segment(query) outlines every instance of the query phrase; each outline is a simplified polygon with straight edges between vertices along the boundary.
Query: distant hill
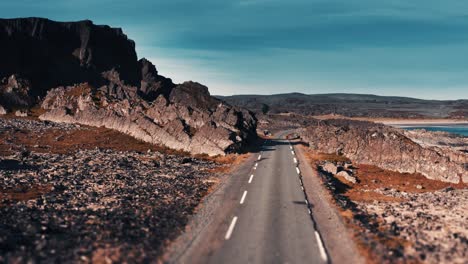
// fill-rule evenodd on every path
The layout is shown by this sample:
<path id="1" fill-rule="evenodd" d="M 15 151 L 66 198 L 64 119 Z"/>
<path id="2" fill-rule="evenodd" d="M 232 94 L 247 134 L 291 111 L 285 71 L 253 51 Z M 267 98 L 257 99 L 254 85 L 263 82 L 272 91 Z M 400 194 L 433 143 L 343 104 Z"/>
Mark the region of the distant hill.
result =
<path id="1" fill-rule="evenodd" d="M 286 94 L 264 95 L 250 95 L 216 96 L 219 98 L 231 104 L 247 108 L 258 113 L 266 112 L 271 113 L 295 113 L 307 115 L 313 115 L 336 114 L 353 117 L 391 117 L 414 118 L 468 118 L 468 100 L 426 100 L 406 97 L 388 96 L 380 96 L 368 94 L 349 94 L 345 93 L 319 94 L 288 93 Z"/>

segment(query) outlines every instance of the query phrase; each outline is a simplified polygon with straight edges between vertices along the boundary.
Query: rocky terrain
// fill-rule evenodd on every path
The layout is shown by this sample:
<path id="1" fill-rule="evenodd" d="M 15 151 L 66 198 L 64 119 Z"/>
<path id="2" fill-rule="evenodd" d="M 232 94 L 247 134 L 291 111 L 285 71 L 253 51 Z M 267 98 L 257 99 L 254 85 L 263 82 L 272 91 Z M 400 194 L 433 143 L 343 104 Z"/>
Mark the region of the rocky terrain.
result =
<path id="1" fill-rule="evenodd" d="M 301 128 L 317 122 L 315 118 L 294 114 L 265 114 L 259 113 L 261 114 L 256 114 L 258 121 L 258 125 L 257 127 L 260 133 L 265 130 L 272 132 L 273 134 L 277 132 L 288 130 L 292 130 Z"/>
<path id="2" fill-rule="evenodd" d="M 457 183 L 461 182 L 468 183 L 468 172 L 467 168 L 468 154 L 462 151 L 457 151 L 449 148 L 431 147 L 420 144 L 406 136 L 402 130 L 370 122 L 346 120 L 319 120 L 301 131 L 301 138 L 314 150 L 321 152 L 343 155 L 355 162 L 374 165 L 390 170 L 409 173 L 420 173 L 429 179 L 438 180 L 446 182 Z"/>
<path id="3" fill-rule="evenodd" d="M 370 263 L 464 263 L 468 254 L 468 221 L 466 213 L 468 209 L 468 191 L 466 184 L 459 184 L 455 185 L 427 179 L 420 174 L 412 174 L 393 172 L 381 169 L 375 166 L 356 164 L 341 156 L 325 154 L 310 155 L 310 160 L 316 165 L 325 185 L 330 191 L 346 222 L 362 251 Z M 345 172 L 351 179 L 342 176 Z"/>
<path id="4" fill-rule="evenodd" d="M 451 118 L 468 119 L 468 100 L 454 100 L 450 101 L 424 100 L 412 98 L 388 96 L 381 96 L 362 94 L 312 94 L 290 93 L 288 94 L 262 95 L 249 95 L 217 96 L 220 98 L 234 105 L 245 107 L 257 113 L 269 113 L 273 114 L 284 113 L 293 113 L 301 115 L 327 115 L 331 114 L 340 115 L 348 117 L 355 117 L 380 118 L 384 117 L 399 118 Z"/>
<path id="5" fill-rule="evenodd" d="M 221 165 L 210 160 L 163 153 L 155 147 L 114 131 L 98 128 L 14 118 L 0 118 L 0 216 L 0 263 L 39 263 L 82 262 L 86 263 L 123 262 L 147 262 L 158 258 L 166 242 L 179 234 L 187 222 L 189 216 L 216 180 L 213 170 L 218 169 Z"/>
<path id="6" fill-rule="evenodd" d="M 468 153 L 468 137 L 466 137 L 446 132 L 436 131 L 429 131 L 422 129 L 417 129 L 413 130 L 404 130 L 404 134 L 409 138 L 415 142 L 425 147 L 432 147 L 447 148 L 463 152 Z"/>
<path id="7" fill-rule="evenodd" d="M 223 155 L 229 152 L 238 151 L 256 138 L 256 119 L 249 111 L 234 107 L 220 100 L 210 96 L 207 87 L 194 82 L 187 82 L 177 85 L 169 79 L 159 75 L 154 65 L 146 59 L 137 59 L 134 42 L 128 39 L 121 29 L 95 25 L 90 21 L 68 22 L 56 22 L 39 18 L 27 18 L 23 19 L 0 19 L 0 33 L 2 65 L 0 67 L 0 106 L 7 112 L 14 112 L 20 108 L 26 115 L 29 110 L 40 108 L 40 119 L 59 122 L 74 123 L 111 128 L 130 135 L 143 141 L 189 152 L 193 154 Z"/>
<path id="8" fill-rule="evenodd" d="M 382 220 L 382 225 L 391 232 L 393 237 L 404 241 L 408 241 L 408 245 L 402 247 L 402 254 L 407 261 L 411 260 L 429 263 L 465 263 L 468 253 L 468 218 L 466 214 L 468 210 L 468 189 L 455 190 L 449 187 L 448 188 L 433 192 L 419 193 L 415 193 L 401 192 L 394 189 L 390 189 L 383 188 L 377 191 L 386 196 L 402 200 L 402 202 L 385 202 L 377 201 L 373 203 L 367 203 L 361 202 L 357 203 L 357 210 L 361 210 L 364 214 L 375 216 Z"/>

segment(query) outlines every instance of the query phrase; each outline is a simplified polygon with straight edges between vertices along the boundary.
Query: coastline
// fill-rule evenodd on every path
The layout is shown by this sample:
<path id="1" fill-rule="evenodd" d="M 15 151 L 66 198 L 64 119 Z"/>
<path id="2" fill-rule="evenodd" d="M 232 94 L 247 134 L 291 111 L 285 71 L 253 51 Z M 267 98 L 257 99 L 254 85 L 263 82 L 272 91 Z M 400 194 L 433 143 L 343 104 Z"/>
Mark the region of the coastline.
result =
<path id="1" fill-rule="evenodd" d="M 318 116 L 311 116 L 314 118 L 322 120 L 323 119 L 347 119 L 361 121 L 367 121 L 377 123 L 381 123 L 386 125 L 397 126 L 409 126 L 407 127 L 416 126 L 468 126 L 468 119 L 461 119 L 439 118 L 426 118 L 428 119 L 418 118 L 413 119 L 405 118 L 380 118 L 358 117 L 349 117 L 338 115 L 322 115 Z"/>
<path id="2" fill-rule="evenodd" d="M 386 125 L 401 127 L 407 127 L 428 126 L 448 126 L 459 127 L 468 126 L 468 121 L 466 120 L 462 120 L 440 119 L 418 120 L 408 119 L 397 119 L 393 120 L 378 120 L 372 121 L 378 123 L 382 123 Z"/>

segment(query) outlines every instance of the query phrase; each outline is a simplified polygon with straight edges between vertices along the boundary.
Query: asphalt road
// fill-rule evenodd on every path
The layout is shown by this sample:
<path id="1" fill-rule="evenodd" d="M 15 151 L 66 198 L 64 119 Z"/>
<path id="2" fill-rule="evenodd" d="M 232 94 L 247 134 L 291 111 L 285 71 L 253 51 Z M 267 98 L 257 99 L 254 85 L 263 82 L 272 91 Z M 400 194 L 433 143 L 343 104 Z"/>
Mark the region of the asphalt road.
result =
<path id="1" fill-rule="evenodd" d="M 305 159 L 301 149 L 293 144 L 301 144 L 294 141 L 292 146 L 288 140 L 273 139 L 267 141 L 262 147 L 261 151 L 238 168 L 221 186 L 207 197 L 189 225 L 188 229 L 174 244 L 167 254 L 164 262 L 171 263 L 363 263 L 336 209 L 330 205 L 329 198 L 319 179 Z"/>
<path id="2" fill-rule="evenodd" d="M 211 199 L 224 204 L 210 216 L 204 218 L 214 218 L 196 238 L 182 257 L 168 262 L 187 263 L 326 263 L 328 259 L 325 249 L 319 235 L 316 231 L 310 215 L 309 206 L 301 183 L 296 154 L 288 140 L 267 140 L 260 151 L 249 163 L 249 167 L 230 181 L 226 191 Z"/>
<path id="3" fill-rule="evenodd" d="M 294 160 L 296 156 L 287 140 L 274 140 L 267 143 L 258 157 L 251 174 L 245 176 L 245 183 L 239 191 L 239 205 L 232 215 L 232 219 L 224 236 L 225 241 L 222 246 L 206 259 L 206 263 L 324 263 L 326 259 L 325 252 L 320 247 L 310 215 L 298 172 Z"/>

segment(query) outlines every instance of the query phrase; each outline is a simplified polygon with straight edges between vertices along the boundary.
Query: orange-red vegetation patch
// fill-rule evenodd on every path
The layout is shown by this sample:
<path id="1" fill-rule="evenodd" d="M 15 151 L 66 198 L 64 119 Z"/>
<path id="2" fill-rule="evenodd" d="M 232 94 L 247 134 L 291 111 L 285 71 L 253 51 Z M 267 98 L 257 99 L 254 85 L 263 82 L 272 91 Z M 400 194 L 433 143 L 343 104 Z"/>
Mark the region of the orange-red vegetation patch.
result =
<path id="1" fill-rule="evenodd" d="M 38 186 L 31 188 L 26 188 L 4 189 L 0 189 L 0 201 L 5 200 L 21 201 L 25 201 L 38 198 L 39 197 L 51 191 L 51 186 L 49 185 L 40 185 L 42 186 Z"/>
<path id="2" fill-rule="evenodd" d="M 383 188 L 392 188 L 400 191 L 412 193 L 419 193 L 437 191 L 449 187 L 460 189 L 468 187 L 468 185 L 463 183 L 457 184 L 450 183 L 433 180 L 428 179 L 419 173 L 403 173 L 387 170 L 372 165 L 358 164 L 354 170 L 354 174 L 359 181 L 357 184 L 352 185 L 348 192 L 346 194 L 353 200 L 360 201 L 365 199 L 366 195 L 363 191 Z M 378 195 L 375 200 L 380 200 Z"/>
<path id="3" fill-rule="evenodd" d="M 357 184 L 352 184 L 339 177 L 336 177 L 348 187 L 344 195 L 354 201 L 371 202 L 375 200 L 379 201 L 396 202 L 402 201 L 400 199 L 383 195 L 373 191 L 374 190 L 384 188 L 390 188 L 405 192 L 416 193 L 430 192 L 443 189 L 448 187 L 452 187 L 458 189 L 467 188 L 468 185 L 462 183 L 456 184 L 433 180 L 428 179 L 419 173 L 402 173 L 383 169 L 373 165 L 361 164 L 354 164 L 353 172 L 358 180 Z M 352 162 L 344 156 L 333 154 L 318 153 L 307 148 L 303 147 L 306 158 L 310 161 L 312 165 L 316 167 L 321 161 L 344 162 Z"/>
<path id="4" fill-rule="evenodd" d="M 29 150 L 41 153 L 58 153 L 63 154 L 82 149 L 93 149 L 97 147 L 104 149 L 112 149 L 118 151 L 137 151 L 142 152 L 150 150 L 153 151 L 159 151 L 166 154 L 183 155 L 188 155 L 187 153 L 148 143 L 141 141 L 117 131 L 105 128 L 89 127 L 81 126 L 85 129 L 77 129 L 68 131 L 64 131 L 59 129 L 49 129 L 42 133 L 37 133 L 27 130 L 6 131 L 0 133 L 0 147 L 1 145 L 0 155 L 11 155 L 7 150 L 6 141 L 11 141 L 18 145 L 22 145 Z"/>
<path id="5" fill-rule="evenodd" d="M 350 162 L 350 161 L 347 157 L 340 155 L 335 154 L 317 153 L 312 152 L 308 151 L 306 155 L 309 159 L 309 160 L 318 162 L 319 161 L 323 161 L 342 162 Z"/>
<path id="6" fill-rule="evenodd" d="M 228 173 L 232 171 L 232 169 L 241 164 L 250 156 L 250 152 L 245 154 L 231 154 L 224 156 L 209 157 L 205 158 L 205 159 L 213 161 L 219 164 L 221 164 L 222 165 L 218 167 L 210 170 L 210 172 L 215 173 Z"/>

